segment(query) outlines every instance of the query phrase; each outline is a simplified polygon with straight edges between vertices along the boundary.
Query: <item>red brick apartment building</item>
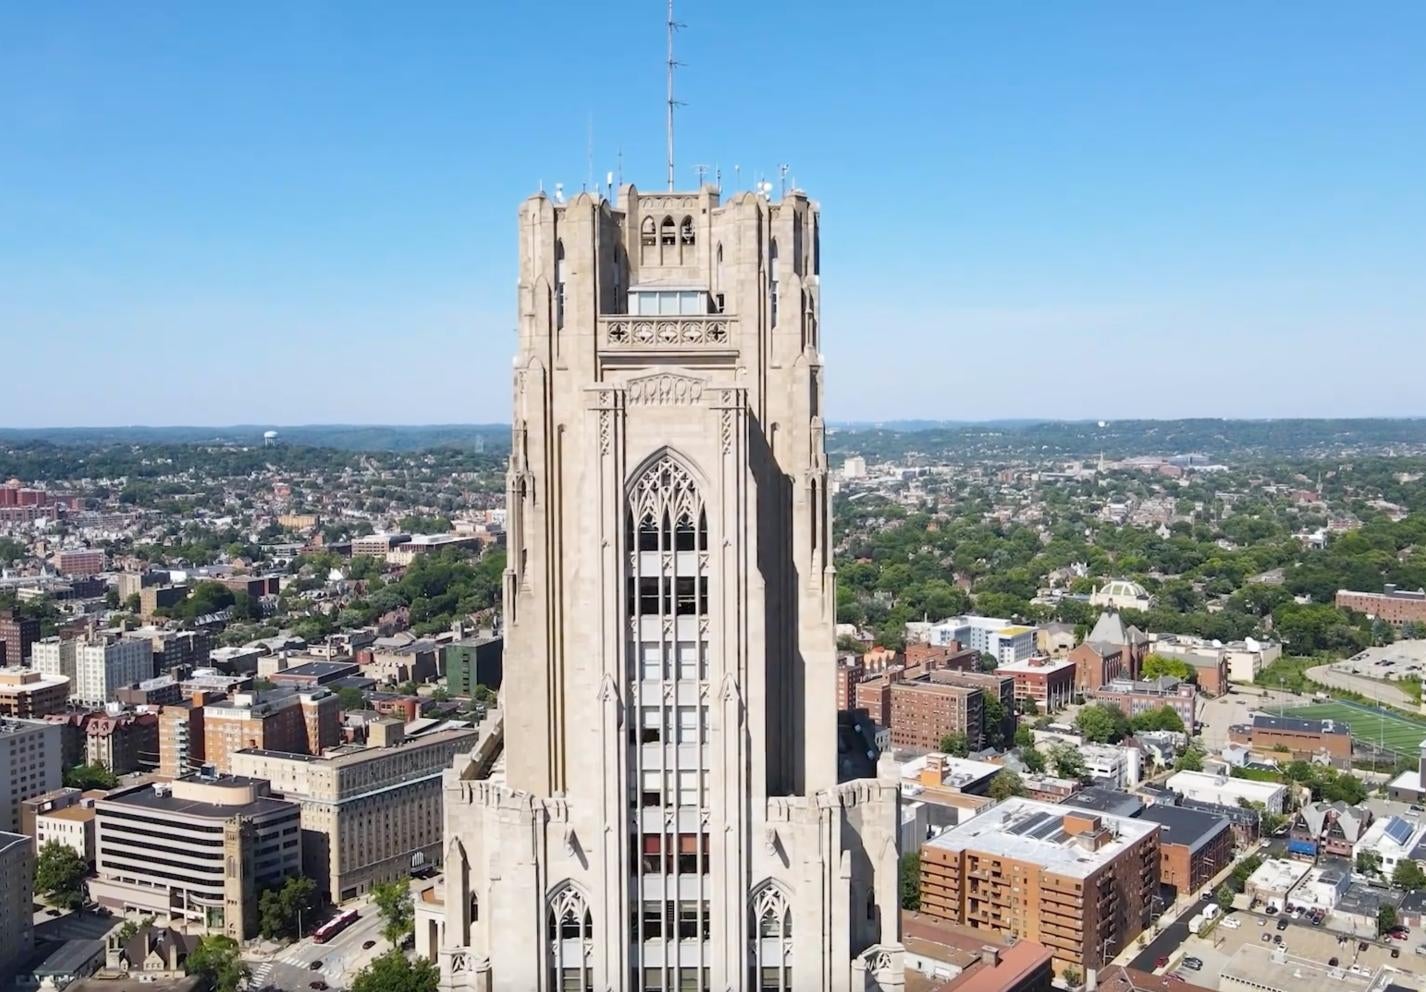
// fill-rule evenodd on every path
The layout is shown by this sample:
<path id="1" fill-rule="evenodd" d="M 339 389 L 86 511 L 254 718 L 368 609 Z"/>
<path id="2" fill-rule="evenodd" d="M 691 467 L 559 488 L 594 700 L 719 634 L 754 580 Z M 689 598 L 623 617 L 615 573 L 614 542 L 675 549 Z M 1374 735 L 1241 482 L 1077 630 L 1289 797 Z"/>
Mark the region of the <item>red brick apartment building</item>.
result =
<path id="1" fill-rule="evenodd" d="M 1426 588 L 1413 591 L 1399 590 L 1395 585 L 1385 584 L 1383 593 L 1374 593 L 1339 590 L 1334 598 L 1337 608 L 1353 610 L 1384 621 L 1398 628 L 1407 623 L 1426 624 Z"/>
<path id="2" fill-rule="evenodd" d="M 928 841 L 921 850 L 921 913 L 953 923 L 1038 942 L 1050 950 L 1057 973 L 1071 966 L 1082 972 L 1103 966 L 1149 926 L 1152 903 L 1160 882 L 1160 825 L 1151 822 L 1079 810 L 1013 797 Z"/>
<path id="3" fill-rule="evenodd" d="M 983 694 L 981 688 L 920 679 L 912 681 L 896 681 L 890 685 L 891 709 L 889 726 L 893 745 L 926 750 L 936 749 L 943 737 L 949 734 L 964 734 L 971 750 L 978 750 L 983 744 Z"/>

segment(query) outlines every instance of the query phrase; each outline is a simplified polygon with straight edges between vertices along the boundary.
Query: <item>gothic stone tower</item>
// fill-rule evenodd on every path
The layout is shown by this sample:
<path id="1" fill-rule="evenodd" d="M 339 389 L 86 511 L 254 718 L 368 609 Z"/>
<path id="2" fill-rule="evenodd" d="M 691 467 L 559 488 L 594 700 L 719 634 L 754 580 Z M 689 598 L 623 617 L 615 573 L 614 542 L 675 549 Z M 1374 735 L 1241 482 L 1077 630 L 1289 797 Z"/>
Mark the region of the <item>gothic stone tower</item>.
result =
<path id="1" fill-rule="evenodd" d="M 716 190 L 646 195 L 626 185 L 615 204 L 583 193 L 565 205 L 535 195 L 520 210 L 519 348 L 514 371 L 513 449 L 509 463 L 503 781 L 454 770 L 447 775 L 445 923 L 439 939 L 444 988 L 483 990 L 861 990 L 902 988 L 897 885 L 897 785 L 894 776 L 838 784 L 834 695 L 834 583 L 822 413 L 818 208 L 798 191 L 777 202 L 746 192 L 722 205 Z"/>

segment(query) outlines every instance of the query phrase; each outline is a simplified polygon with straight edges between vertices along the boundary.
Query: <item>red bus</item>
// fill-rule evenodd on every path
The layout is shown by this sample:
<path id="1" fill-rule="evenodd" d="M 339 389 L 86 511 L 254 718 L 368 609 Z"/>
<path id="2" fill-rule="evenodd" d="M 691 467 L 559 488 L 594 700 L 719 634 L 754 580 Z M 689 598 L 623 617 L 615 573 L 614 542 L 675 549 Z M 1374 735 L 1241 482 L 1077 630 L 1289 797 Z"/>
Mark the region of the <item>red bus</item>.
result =
<path id="1" fill-rule="evenodd" d="M 314 930 L 312 936 L 314 942 L 319 944 L 324 943 L 360 918 L 356 909 L 350 909 L 339 914 Z"/>

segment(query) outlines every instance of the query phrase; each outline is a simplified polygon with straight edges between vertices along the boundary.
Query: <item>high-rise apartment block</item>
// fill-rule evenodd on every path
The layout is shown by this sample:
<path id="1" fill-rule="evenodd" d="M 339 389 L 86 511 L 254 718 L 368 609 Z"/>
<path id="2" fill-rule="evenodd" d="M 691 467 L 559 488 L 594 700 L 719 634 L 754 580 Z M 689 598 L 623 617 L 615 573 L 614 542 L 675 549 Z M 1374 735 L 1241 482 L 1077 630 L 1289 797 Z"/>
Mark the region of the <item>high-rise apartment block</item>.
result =
<path id="1" fill-rule="evenodd" d="M 0 716 L 32 719 L 63 711 L 68 698 L 70 684 L 68 679 L 62 676 L 50 676 L 33 669 L 19 668 L 0 669 Z"/>
<path id="2" fill-rule="evenodd" d="M 614 203 L 583 193 L 566 203 L 536 195 L 520 211 L 519 340 L 507 506 L 503 781 L 449 779 L 446 794 L 445 920 L 439 955 L 445 989 L 852 990 L 902 987 L 897 891 L 898 777 L 838 782 L 832 543 L 824 431 L 819 208 L 798 190 L 777 202 L 745 192 L 724 203 L 716 189 L 645 194 L 625 185 Z"/>
<path id="3" fill-rule="evenodd" d="M 315 755 L 340 742 L 340 699 L 330 690 L 320 687 L 311 690 L 277 689 L 261 694 L 243 692 L 203 707 L 204 762 L 220 771 L 232 771 L 231 754 L 247 748 Z"/>
<path id="4" fill-rule="evenodd" d="M 20 827 L 20 804 L 26 800 L 59 788 L 62 780 L 61 749 L 61 728 L 51 723 L 36 720 L 0 719 L 0 831 L 18 831 Z"/>
<path id="5" fill-rule="evenodd" d="M 1159 824 L 1014 797 L 926 842 L 921 851 L 921 912 L 950 922 L 1027 938 L 1050 948 L 1057 971 L 1072 966 L 1081 973 L 1109 962 L 1149 925 L 1153 900 L 1160 881 Z"/>
<path id="6" fill-rule="evenodd" d="M 341 747 L 317 757 L 255 749 L 236 752 L 230 758 L 234 773 L 268 780 L 274 792 L 301 806 L 305 872 L 333 904 L 368 892 L 373 885 L 409 877 L 413 865 L 440 863 L 442 855 L 443 776 L 457 754 L 472 749 L 478 731 L 463 727 L 439 730 L 406 739 L 400 721 L 392 720 L 371 724 L 367 744 Z"/>
<path id="7" fill-rule="evenodd" d="M 241 940 L 256 934 L 259 891 L 302 873 L 299 811 L 296 805 L 272 797 L 265 782 L 228 776 L 205 776 L 137 786 L 112 792 L 96 803 L 96 875 L 89 885 L 91 897 L 111 911 L 155 916 L 161 924 L 186 924 Z"/>
<path id="8" fill-rule="evenodd" d="M 117 700 L 116 693 L 119 688 L 151 678 L 153 674 L 152 647 L 147 640 L 126 638 L 117 634 L 105 632 L 77 643 L 75 662 L 76 677 L 72 694 L 74 699 L 82 705 L 100 707 Z"/>

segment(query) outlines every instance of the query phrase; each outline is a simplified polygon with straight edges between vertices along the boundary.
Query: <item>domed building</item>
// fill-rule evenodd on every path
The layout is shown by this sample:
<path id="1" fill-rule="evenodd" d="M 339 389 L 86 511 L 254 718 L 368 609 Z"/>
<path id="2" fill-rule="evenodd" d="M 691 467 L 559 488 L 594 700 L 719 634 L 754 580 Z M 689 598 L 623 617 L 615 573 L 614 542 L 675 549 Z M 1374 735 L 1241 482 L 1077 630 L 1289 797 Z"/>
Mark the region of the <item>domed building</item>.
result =
<path id="1" fill-rule="evenodd" d="M 1150 607 L 1152 599 L 1144 587 L 1132 581 L 1124 579 L 1116 579 L 1107 583 L 1101 588 L 1095 588 L 1090 597 L 1090 604 L 1097 607 L 1119 610 L 1146 610 Z"/>

